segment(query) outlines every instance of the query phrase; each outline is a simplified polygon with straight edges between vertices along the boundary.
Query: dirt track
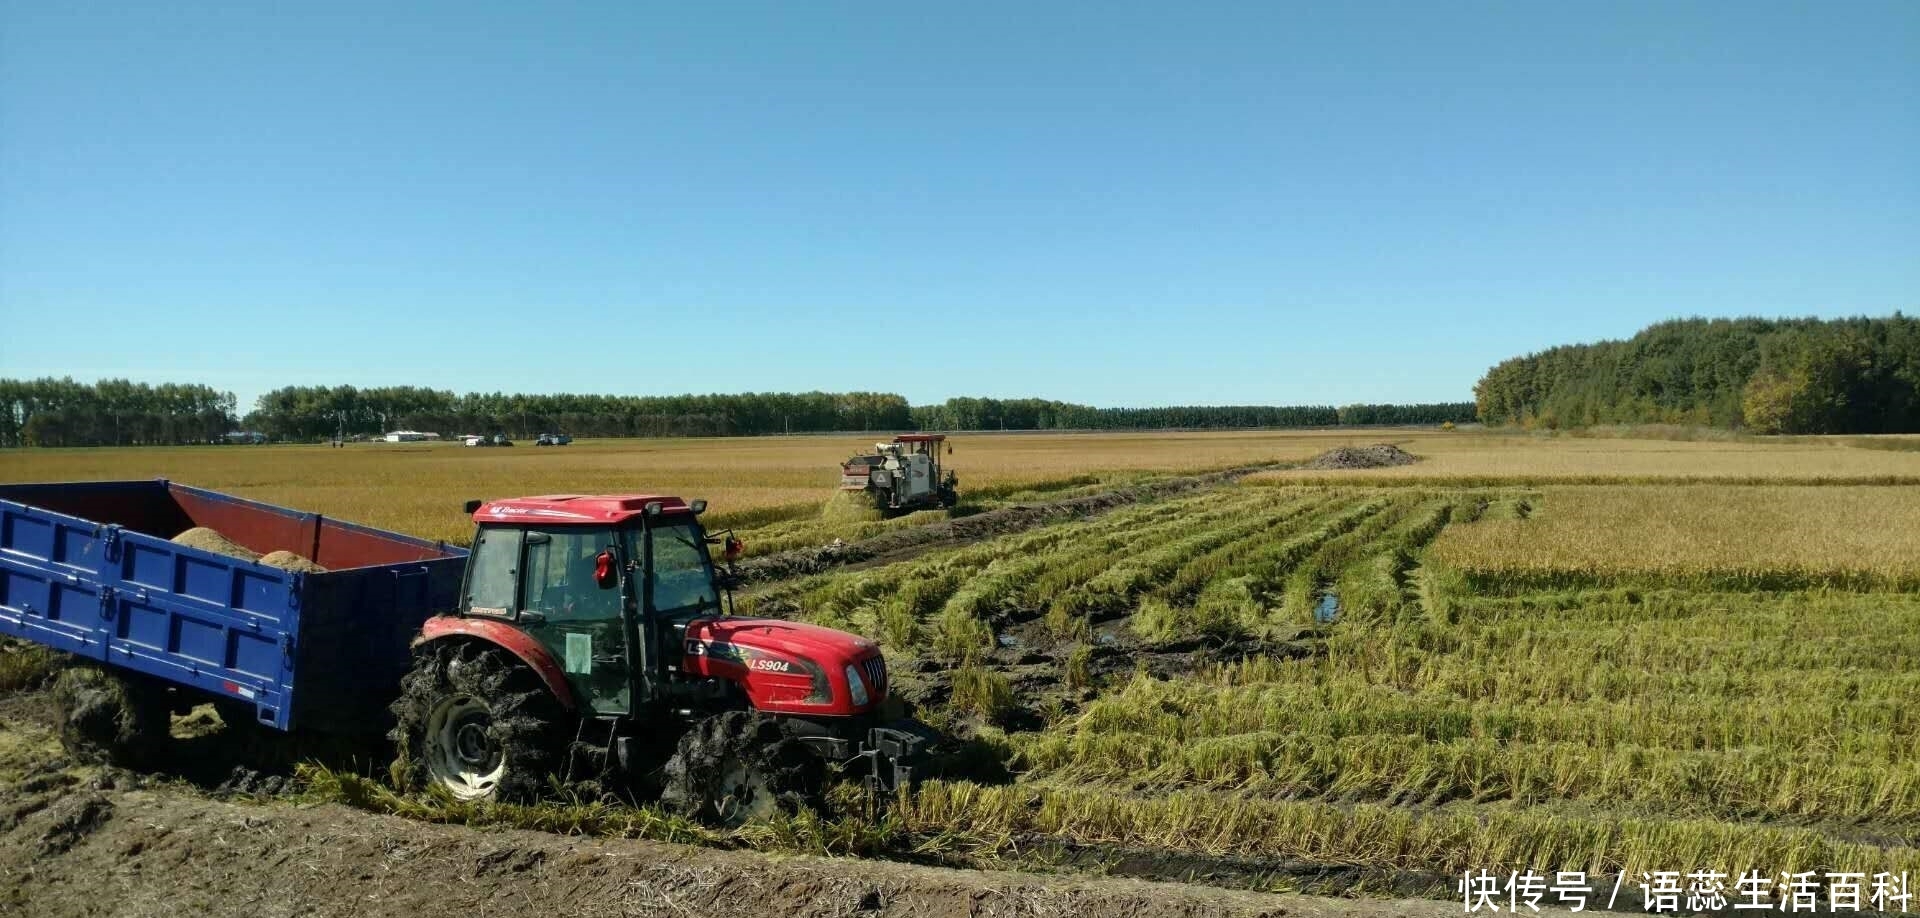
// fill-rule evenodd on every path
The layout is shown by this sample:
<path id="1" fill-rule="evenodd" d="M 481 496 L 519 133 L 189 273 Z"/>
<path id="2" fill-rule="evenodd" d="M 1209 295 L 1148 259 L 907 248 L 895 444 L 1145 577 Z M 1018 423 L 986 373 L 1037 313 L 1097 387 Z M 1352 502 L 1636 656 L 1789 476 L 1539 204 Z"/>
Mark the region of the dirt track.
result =
<path id="1" fill-rule="evenodd" d="M 185 916 L 394 916 L 402 918 L 475 918 L 479 916 L 829 916 L 1087 916 L 1101 918 L 1156 916 L 1424 918 L 1457 914 L 1458 905 L 1434 900 L 1340 900 L 1076 874 L 1049 876 L 855 859 L 773 855 L 637 840 L 572 838 L 548 833 L 429 824 L 340 806 L 300 804 L 285 798 L 235 803 L 208 795 L 183 781 L 82 768 L 66 761 L 46 722 L 45 692 L 0 694 L 0 916 L 37 918 L 181 918 Z"/>
<path id="2" fill-rule="evenodd" d="M 406 916 L 410 918 L 473 918 L 477 916 L 762 916 L 766 915 L 1057 916 L 1435 916 L 1455 914 L 1459 906 L 1433 901 L 1342 901 L 1110 879 L 1084 879 L 948 869 L 848 859 L 770 856 L 628 840 L 582 840 L 524 831 L 482 831 L 372 815 L 334 805 L 312 807 L 228 803 L 170 790 L 98 791 L 76 787 L 37 794 L 15 795 L 0 807 L 0 913 L 39 918 L 179 916 Z"/>

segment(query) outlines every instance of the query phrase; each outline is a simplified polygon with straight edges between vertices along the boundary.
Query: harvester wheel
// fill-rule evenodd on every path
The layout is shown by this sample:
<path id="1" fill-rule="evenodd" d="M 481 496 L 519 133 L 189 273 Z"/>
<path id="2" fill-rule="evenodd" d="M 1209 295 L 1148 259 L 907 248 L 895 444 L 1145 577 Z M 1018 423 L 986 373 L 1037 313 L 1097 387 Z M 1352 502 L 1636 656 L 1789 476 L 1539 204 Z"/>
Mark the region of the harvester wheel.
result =
<path id="1" fill-rule="evenodd" d="M 52 690 L 58 734 L 68 753 L 85 762 L 137 768 L 151 767 L 164 751 L 170 735 L 170 700 L 163 685 L 131 675 L 100 667 L 83 665 L 67 668 L 55 679 Z"/>
<path id="2" fill-rule="evenodd" d="M 412 788 L 438 787 L 457 799 L 523 803 L 538 798 L 547 787 L 567 746 L 566 714 L 532 669 L 502 649 L 469 643 L 440 643 L 419 650 L 393 709 L 397 722 L 391 736 L 397 746 L 396 777 Z"/>
<path id="3" fill-rule="evenodd" d="M 793 735 L 780 720 L 748 711 L 729 711 L 697 722 L 682 736 L 675 753 L 664 766 L 662 802 L 672 810 L 709 825 L 733 828 L 757 818 L 819 807 L 826 782 L 827 765 L 813 748 Z"/>

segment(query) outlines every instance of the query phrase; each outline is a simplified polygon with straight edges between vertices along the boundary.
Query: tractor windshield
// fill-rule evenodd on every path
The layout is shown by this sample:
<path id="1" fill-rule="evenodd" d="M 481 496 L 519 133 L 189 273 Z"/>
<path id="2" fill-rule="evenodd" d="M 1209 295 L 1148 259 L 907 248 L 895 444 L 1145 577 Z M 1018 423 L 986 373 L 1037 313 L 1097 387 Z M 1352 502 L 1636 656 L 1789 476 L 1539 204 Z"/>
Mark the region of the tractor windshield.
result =
<path id="1" fill-rule="evenodd" d="M 653 583 L 652 607 L 657 616 L 690 616 L 719 609 L 719 602 L 703 532 L 692 520 L 684 522 L 670 522 L 649 527 L 653 541 Z M 629 557 L 641 558 L 640 530 L 630 530 Z"/>

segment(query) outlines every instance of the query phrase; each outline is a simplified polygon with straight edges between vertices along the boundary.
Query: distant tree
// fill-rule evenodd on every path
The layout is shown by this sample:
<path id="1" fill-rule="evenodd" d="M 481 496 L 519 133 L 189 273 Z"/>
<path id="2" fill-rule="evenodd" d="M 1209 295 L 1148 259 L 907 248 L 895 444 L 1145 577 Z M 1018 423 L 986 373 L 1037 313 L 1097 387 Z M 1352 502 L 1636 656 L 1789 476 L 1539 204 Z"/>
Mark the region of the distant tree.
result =
<path id="1" fill-rule="evenodd" d="M 1743 418 L 1747 426 L 1756 432 L 1768 434 L 1792 432 L 1795 426 L 1795 403 L 1806 390 L 1807 382 L 1804 376 L 1792 375 L 1776 370 L 1769 370 L 1755 375 L 1745 388 L 1743 398 Z"/>
<path id="2" fill-rule="evenodd" d="M 1622 423 L 1680 423 L 1786 432 L 1912 432 L 1920 429 L 1920 322 L 1898 313 L 1886 318 L 1812 319 L 1693 319 L 1659 323 L 1625 340 L 1563 346 L 1501 362 L 1487 371 L 1475 388 L 1477 415 L 1488 423 L 1546 427 Z"/>

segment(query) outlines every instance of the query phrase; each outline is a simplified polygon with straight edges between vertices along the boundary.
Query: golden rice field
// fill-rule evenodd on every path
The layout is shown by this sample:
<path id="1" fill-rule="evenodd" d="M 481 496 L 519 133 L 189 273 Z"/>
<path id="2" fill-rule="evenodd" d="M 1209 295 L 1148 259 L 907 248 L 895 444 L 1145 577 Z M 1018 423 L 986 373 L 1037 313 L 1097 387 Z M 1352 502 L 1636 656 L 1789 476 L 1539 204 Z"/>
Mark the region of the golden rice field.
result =
<path id="1" fill-rule="evenodd" d="M 1553 486 L 1534 499 L 1520 498 L 1528 510 L 1451 527 L 1433 548 L 1432 559 L 1473 574 L 1479 582 L 1516 581 L 1535 586 L 1585 583 L 1640 573 L 1657 580 L 1788 585 L 1854 582 L 1920 586 L 1920 487 L 1766 486 L 1739 488 L 1705 485 Z"/>
<path id="2" fill-rule="evenodd" d="M 160 477 L 430 538 L 463 541 L 472 535 L 459 506 L 467 499 L 541 494 L 653 492 L 708 499 L 716 522 L 745 526 L 817 513 L 836 488 L 839 463 L 885 436 L 837 436 L 580 441 L 563 448 L 474 449 L 451 444 L 354 444 L 342 449 L 312 446 L 124 448 L 0 451 L 0 481 L 98 480 Z M 1346 437 L 1315 433 L 1188 433 L 1091 435 L 956 435 L 948 462 L 960 475 L 964 498 L 1090 485 L 1107 476 L 1186 472 L 1303 459 Z"/>
<path id="3" fill-rule="evenodd" d="M 471 536 L 459 505 L 468 498 L 553 493 L 657 492 L 709 499 L 716 523 L 748 527 L 815 516 L 834 490 L 838 463 L 878 437 L 834 436 L 583 441 L 563 448 L 470 449 L 450 444 L 354 444 L 339 450 L 318 446 L 127 448 L 0 451 L 0 481 L 42 481 L 161 477 L 431 538 L 461 541 Z M 1275 482 L 1376 480 L 1398 484 L 1474 484 L 1665 480 L 1920 483 L 1920 450 L 1892 449 L 1902 438 L 1799 438 L 1789 441 L 1703 442 L 1492 435 L 1473 431 L 1373 430 L 1104 434 L 955 434 L 950 464 L 961 476 L 963 498 L 974 501 L 1087 488 L 1133 477 L 1303 460 L 1333 446 L 1391 441 L 1423 458 L 1409 467 L 1344 472 L 1272 471 L 1254 477 Z"/>
<path id="4" fill-rule="evenodd" d="M 1904 437 L 1796 438 L 1789 440 L 1738 439 L 1697 441 L 1657 439 L 1431 434 L 1400 436 L 1382 432 L 1383 437 L 1424 458 L 1414 465 L 1340 474 L 1341 480 L 1359 476 L 1391 483 L 1501 484 L 1630 481 L 1791 481 L 1821 483 L 1847 482 L 1920 484 L 1920 441 Z M 1291 470 L 1265 473 L 1258 477 L 1280 481 L 1331 480 L 1325 472 Z"/>

